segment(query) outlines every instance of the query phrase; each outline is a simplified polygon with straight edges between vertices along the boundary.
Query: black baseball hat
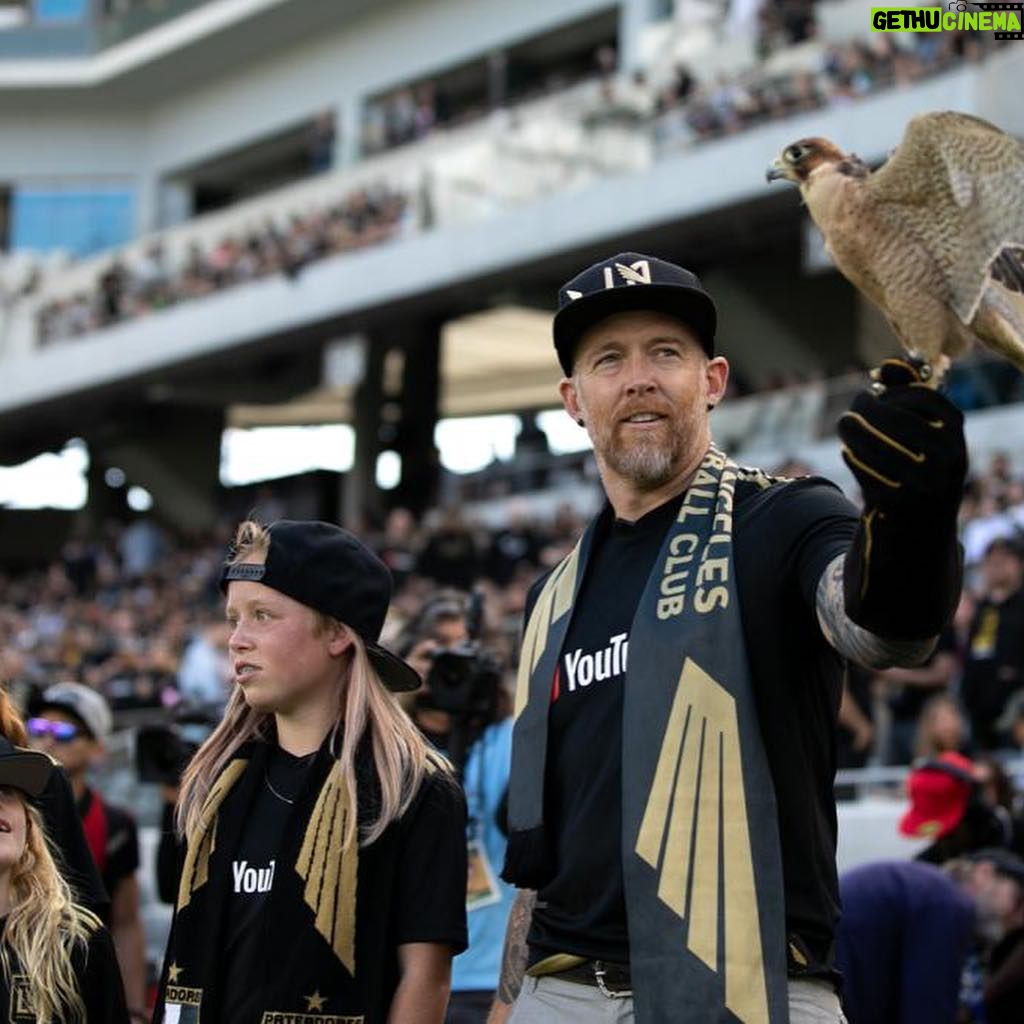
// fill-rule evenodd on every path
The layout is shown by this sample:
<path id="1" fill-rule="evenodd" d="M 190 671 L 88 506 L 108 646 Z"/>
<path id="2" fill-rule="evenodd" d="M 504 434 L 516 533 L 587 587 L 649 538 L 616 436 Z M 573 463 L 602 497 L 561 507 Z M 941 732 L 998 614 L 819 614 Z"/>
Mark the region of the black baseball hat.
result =
<path id="1" fill-rule="evenodd" d="M 268 527 L 270 542 L 264 564 L 240 563 L 224 565 L 220 582 L 221 590 L 225 592 L 230 581 L 249 581 L 261 583 L 349 626 L 363 639 L 372 664 L 388 688 L 393 691 L 411 691 L 420 688 L 421 680 L 413 668 L 378 643 L 391 597 L 393 584 L 390 572 L 383 562 L 351 533 L 338 526 L 324 522 L 279 520 Z"/>
<path id="2" fill-rule="evenodd" d="M 966 859 L 973 863 L 985 861 L 991 862 L 996 872 L 1017 882 L 1024 890 L 1024 861 L 1010 850 L 999 847 L 988 847 L 967 854 Z"/>
<path id="3" fill-rule="evenodd" d="M 615 313 L 639 310 L 652 310 L 676 317 L 692 329 L 709 357 L 714 356 L 717 312 L 714 302 L 693 273 L 672 263 L 654 257 L 633 252 L 625 252 L 594 264 L 566 283 L 559 291 L 559 307 L 553 322 L 554 344 L 563 370 L 568 377 L 572 372 L 575 348 L 581 336 L 597 322 Z"/>
<path id="4" fill-rule="evenodd" d="M 14 746 L 4 737 L 0 736 L 0 786 L 7 786 L 19 789 L 34 800 L 41 796 L 52 774 L 54 763 L 49 756 L 41 752 Z"/>

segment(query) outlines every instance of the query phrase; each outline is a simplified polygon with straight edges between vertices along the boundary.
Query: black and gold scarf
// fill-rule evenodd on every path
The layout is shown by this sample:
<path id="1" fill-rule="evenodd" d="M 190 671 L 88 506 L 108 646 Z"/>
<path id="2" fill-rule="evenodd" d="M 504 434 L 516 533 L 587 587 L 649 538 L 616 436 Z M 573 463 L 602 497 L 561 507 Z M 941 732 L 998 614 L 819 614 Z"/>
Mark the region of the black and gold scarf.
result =
<path id="1" fill-rule="evenodd" d="M 788 1021 L 783 880 L 774 791 L 760 731 L 746 657 L 732 550 L 732 514 L 737 467 L 711 446 L 686 493 L 676 521 L 668 531 L 631 625 L 622 727 L 623 863 L 635 1012 L 640 1024 L 704 1024 L 711 1021 L 784 1024 Z M 544 824 L 544 783 L 551 684 L 593 543 L 596 522 L 591 524 L 576 548 L 550 575 L 536 601 L 525 632 L 518 680 L 509 803 L 510 836 L 504 876 L 521 887 L 541 889 L 551 876 L 550 847 Z"/>

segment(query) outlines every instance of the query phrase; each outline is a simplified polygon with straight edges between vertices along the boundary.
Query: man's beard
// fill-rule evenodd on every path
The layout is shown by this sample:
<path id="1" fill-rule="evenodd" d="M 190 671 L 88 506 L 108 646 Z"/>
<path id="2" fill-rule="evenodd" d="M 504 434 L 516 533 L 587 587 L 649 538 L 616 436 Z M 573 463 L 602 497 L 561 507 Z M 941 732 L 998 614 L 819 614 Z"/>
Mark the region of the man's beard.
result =
<path id="1" fill-rule="evenodd" d="M 668 437 L 643 437 L 629 445 L 614 437 L 612 432 L 600 439 L 601 444 L 595 443 L 595 447 L 609 468 L 641 491 L 654 491 L 669 483 L 677 471 L 683 449 L 683 441 L 678 424 L 667 421 L 669 429 Z"/>

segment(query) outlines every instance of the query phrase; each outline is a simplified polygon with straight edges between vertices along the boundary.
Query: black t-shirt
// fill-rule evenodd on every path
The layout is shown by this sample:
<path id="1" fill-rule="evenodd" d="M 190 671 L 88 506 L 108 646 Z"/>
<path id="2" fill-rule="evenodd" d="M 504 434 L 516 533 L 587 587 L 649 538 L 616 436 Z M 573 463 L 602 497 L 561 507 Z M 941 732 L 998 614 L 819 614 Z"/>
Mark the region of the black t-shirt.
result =
<path id="1" fill-rule="evenodd" d="M 842 661 L 822 637 L 815 610 L 816 587 L 826 566 L 847 549 L 858 522 L 853 508 L 835 487 L 815 478 L 767 488 L 742 480 L 737 486 L 734 517 L 734 555 L 744 637 L 762 736 L 776 791 L 786 899 L 787 927 L 822 965 L 829 962 L 839 904 L 835 861 L 836 823 L 832 788 L 836 756 L 836 719 L 841 692 Z M 557 951 L 616 962 L 629 962 L 621 857 L 621 720 L 629 631 L 637 605 L 666 532 L 682 501 L 681 495 L 632 524 L 613 523 L 609 509 L 603 514 L 553 682 L 545 786 L 545 818 L 558 859 L 554 877 L 540 892 L 528 939 L 534 961 Z"/>
<path id="2" fill-rule="evenodd" d="M 273 744 L 254 742 L 241 752 L 248 765 L 220 808 L 208 882 L 195 891 L 189 905 L 177 911 L 169 942 L 156 1020 L 165 1019 L 170 962 L 178 968 L 177 984 L 203 989 L 201 1017 L 233 1024 L 257 1024 L 271 1016 L 308 1014 L 311 995 L 324 1015 L 365 1015 L 366 1024 L 383 1023 L 400 978 L 398 948 L 407 943 L 433 943 L 450 946 L 455 954 L 466 948 L 466 813 L 464 795 L 456 782 L 438 771 L 427 773 L 407 811 L 373 843 L 359 848 L 356 889 L 354 978 L 314 927 L 315 911 L 306 903 L 305 880 L 296 869 L 301 845 L 327 774 L 335 768 L 326 744 L 312 760 L 308 771 Z M 357 760 L 361 796 L 371 811 L 380 789 L 368 777 L 373 771 L 368 742 L 362 745 Z M 266 778 L 281 795 L 296 801 L 292 806 L 269 793 Z"/>
<path id="3" fill-rule="evenodd" d="M 128 1024 L 129 1020 L 120 972 L 112 942 L 106 929 L 100 926 L 91 936 L 86 948 L 76 950 L 72 955 L 73 970 L 85 1007 L 85 1018 L 88 1024 Z M 5 971 L 0 971 L 0 1010 L 7 1009 L 1 1019 L 12 1024 L 30 1024 L 38 1019 L 32 1008 L 26 983 L 27 979 L 16 959 L 12 956 L 10 978 Z M 0 921 L 0 932 L 6 924 L 5 918 Z"/>
<path id="4" fill-rule="evenodd" d="M 252 981 L 251 970 L 258 957 L 262 936 L 261 915 L 267 903 L 278 870 L 277 855 L 297 797 L 316 756 L 296 757 L 275 745 L 270 748 L 262 787 L 256 797 L 231 862 L 230 886 L 225 912 L 225 956 L 222 1010 L 224 1019 L 233 1021 L 258 1020 L 261 1016 L 260 993 Z"/>
<path id="5" fill-rule="evenodd" d="M 106 819 L 106 832 L 105 855 L 101 875 L 104 886 L 112 898 L 122 879 L 133 877 L 140 864 L 139 847 L 136 823 L 126 811 L 108 803 L 100 797 Z M 87 788 L 77 806 L 79 815 L 84 821 L 97 794 Z"/>
<path id="6" fill-rule="evenodd" d="M 1009 697 L 1024 686 L 1024 587 L 1002 603 L 996 603 L 988 599 L 980 601 L 973 616 L 968 638 L 961 688 L 962 697 L 975 725 L 991 725 L 1001 714 Z"/>

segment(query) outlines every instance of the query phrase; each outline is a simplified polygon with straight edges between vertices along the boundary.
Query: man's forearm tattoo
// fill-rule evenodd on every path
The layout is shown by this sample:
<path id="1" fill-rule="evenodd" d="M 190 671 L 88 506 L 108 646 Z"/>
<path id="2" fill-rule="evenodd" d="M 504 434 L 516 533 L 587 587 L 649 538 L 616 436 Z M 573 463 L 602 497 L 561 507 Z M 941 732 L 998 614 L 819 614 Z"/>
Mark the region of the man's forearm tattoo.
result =
<path id="1" fill-rule="evenodd" d="M 923 663 L 935 648 L 937 637 L 923 640 L 896 640 L 880 637 L 851 621 L 845 611 L 843 572 L 845 557 L 841 555 L 832 561 L 819 580 L 816 595 L 816 610 L 819 623 L 826 638 L 834 649 L 844 657 L 866 668 L 877 670 L 893 666 L 912 667 Z"/>
<path id="2" fill-rule="evenodd" d="M 529 890 L 522 890 L 517 894 L 510 912 L 502 960 L 502 964 L 496 998 L 506 1006 L 514 1003 L 520 991 L 527 963 L 527 935 L 536 899 L 536 892 Z"/>

